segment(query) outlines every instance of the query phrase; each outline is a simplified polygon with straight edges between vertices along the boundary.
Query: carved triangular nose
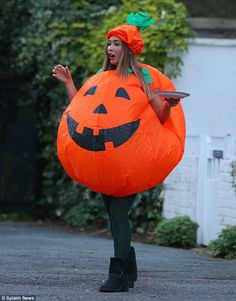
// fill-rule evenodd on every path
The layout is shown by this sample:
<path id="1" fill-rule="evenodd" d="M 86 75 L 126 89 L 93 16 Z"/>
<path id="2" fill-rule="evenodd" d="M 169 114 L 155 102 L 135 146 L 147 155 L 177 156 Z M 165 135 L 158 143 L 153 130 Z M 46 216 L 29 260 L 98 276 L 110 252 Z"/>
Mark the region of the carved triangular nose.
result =
<path id="1" fill-rule="evenodd" d="M 107 111 L 104 105 L 102 104 L 100 104 L 93 112 L 93 113 L 102 114 L 107 114 Z"/>

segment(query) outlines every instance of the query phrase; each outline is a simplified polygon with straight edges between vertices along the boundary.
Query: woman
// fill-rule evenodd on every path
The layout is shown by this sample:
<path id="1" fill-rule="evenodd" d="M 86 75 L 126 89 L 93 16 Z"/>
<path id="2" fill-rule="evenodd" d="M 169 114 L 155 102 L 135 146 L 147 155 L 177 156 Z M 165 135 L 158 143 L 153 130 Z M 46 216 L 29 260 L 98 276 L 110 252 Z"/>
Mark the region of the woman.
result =
<path id="1" fill-rule="evenodd" d="M 148 68 L 151 66 L 138 63 L 134 57 L 141 54 L 144 44 L 140 30 L 153 24 L 154 20 L 149 18 L 147 14 L 141 13 L 128 15 L 128 21 L 129 25 L 118 26 L 107 33 L 107 38 L 108 42 L 105 55 L 102 71 L 117 69 L 117 76 L 125 80 L 131 72 L 139 79 L 143 90 L 146 94 L 157 116 L 163 125 L 170 115 L 171 108 L 177 105 L 180 100 L 172 99 L 168 99 L 164 102 L 155 92 L 155 86 L 150 84 L 146 78 L 149 74 L 143 72 L 143 67 Z M 114 241 L 114 257 L 110 258 L 110 263 L 108 279 L 100 288 L 100 292 L 113 292 L 128 291 L 134 284 L 137 279 L 137 268 L 134 248 L 131 245 L 131 231 L 128 219 L 128 213 L 135 198 L 136 194 L 123 197 L 117 197 L 103 194 L 104 202 L 109 216 L 111 233 Z M 73 99 L 77 92 L 69 68 L 58 65 L 53 68 L 52 73 L 54 77 L 65 85 L 69 100 Z M 164 75 L 157 71 L 160 80 Z M 143 28 L 137 26 L 137 22 L 142 24 Z"/>

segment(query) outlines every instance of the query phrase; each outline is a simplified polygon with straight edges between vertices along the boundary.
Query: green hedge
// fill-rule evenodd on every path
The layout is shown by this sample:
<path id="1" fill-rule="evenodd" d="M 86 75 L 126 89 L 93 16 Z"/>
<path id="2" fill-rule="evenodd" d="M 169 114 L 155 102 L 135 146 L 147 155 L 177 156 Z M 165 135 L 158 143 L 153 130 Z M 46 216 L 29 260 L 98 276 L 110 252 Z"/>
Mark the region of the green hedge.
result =
<path id="1" fill-rule="evenodd" d="M 178 2 L 184 3 L 186 6 L 188 10 L 191 17 L 195 17 L 216 18 L 230 18 L 235 19 L 236 15 L 235 10 L 235 1 L 221 0 L 216 0 L 218 1 L 212 0 L 203 1 L 183 0 L 178 0 Z"/>
<path id="2" fill-rule="evenodd" d="M 131 12 L 136 11 L 144 11 L 150 14 L 155 19 L 155 23 L 142 33 L 145 42 L 145 46 L 142 55 L 139 60 L 153 66 L 166 73 L 169 77 L 175 77 L 180 74 L 182 64 L 183 64 L 180 53 L 187 50 L 187 38 L 192 37 L 192 33 L 190 27 L 187 16 L 187 12 L 185 7 L 182 3 L 178 3 L 173 0 L 138 0 L 123 0 L 121 6 L 112 8 L 108 14 L 103 18 L 101 23 L 95 25 L 91 24 L 89 27 L 88 38 L 84 40 L 84 44 L 83 48 L 84 56 L 80 64 L 87 68 L 88 74 L 94 73 L 94 72 L 102 63 L 106 42 L 105 38 L 107 31 L 116 26 L 127 23 L 126 22 L 127 15 Z"/>
<path id="3" fill-rule="evenodd" d="M 187 50 L 187 43 L 186 39 L 192 35 L 188 21 L 186 9 L 181 3 L 177 3 L 173 0 L 107 1 L 99 0 L 95 1 L 91 0 L 40 0 L 36 1 L 28 0 L 10 0 L 5 3 L 0 13 L 0 24 L 4 35 L 0 37 L 0 41 L 5 44 L 4 54 L 0 59 L 3 67 L 2 72 L 18 72 L 31 74 L 31 78 L 24 88 L 27 93 L 26 102 L 36 102 L 38 110 L 38 139 L 39 143 L 38 166 L 38 189 L 40 193 L 40 200 L 38 204 L 47 216 L 66 220 L 76 225 L 76 216 L 86 215 L 82 224 L 97 222 L 104 219 L 104 212 L 101 206 L 100 197 L 68 178 L 57 159 L 56 142 L 58 124 L 62 113 L 68 103 L 67 97 L 64 87 L 51 77 L 51 71 L 54 65 L 59 63 L 70 66 L 76 84 L 78 88 L 87 77 L 94 73 L 100 68 L 103 58 L 104 48 L 106 43 L 105 34 L 108 29 L 125 21 L 128 13 L 139 10 L 146 11 L 156 19 L 156 24 L 144 33 L 146 46 L 141 60 L 151 64 L 163 71 L 168 66 L 166 70 L 169 76 L 173 77 L 179 74 L 182 63 L 180 53 Z M 162 200 L 159 196 L 162 187 L 143 193 L 137 198 L 136 205 L 131 217 L 141 222 L 133 225 L 139 232 L 142 227 L 146 229 L 150 227 L 144 224 L 144 220 L 155 222 L 160 217 Z M 100 212 L 98 219 L 93 219 L 93 214 Z"/>
<path id="4" fill-rule="evenodd" d="M 155 230 L 155 240 L 158 244 L 167 246 L 188 248 L 195 247 L 196 243 L 196 238 L 198 225 L 194 222 L 187 216 L 179 216 L 181 217 L 176 217 L 168 220 L 164 220 L 158 224 Z"/>
<path id="5" fill-rule="evenodd" d="M 209 243 L 208 248 L 211 252 L 212 256 L 216 257 L 220 257 L 228 259 L 236 259 L 236 226 L 230 226 L 222 230 L 217 239 L 213 240 Z"/>

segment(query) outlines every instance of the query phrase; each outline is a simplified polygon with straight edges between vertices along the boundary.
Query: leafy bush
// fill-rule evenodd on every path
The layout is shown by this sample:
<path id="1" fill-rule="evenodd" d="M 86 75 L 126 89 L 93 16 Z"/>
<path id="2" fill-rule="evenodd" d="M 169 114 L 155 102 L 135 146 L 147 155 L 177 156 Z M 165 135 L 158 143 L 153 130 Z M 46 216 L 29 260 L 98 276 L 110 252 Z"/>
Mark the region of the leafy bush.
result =
<path id="1" fill-rule="evenodd" d="M 179 217 L 176 217 L 171 219 L 165 220 L 159 223 L 155 230 L 155 240 L 158 244 L 167 246 L 176 247 L 190 248 L 195 246 L 196 244 L 196 232 L 198 227 L 197 223 L 193 222 L 188 216 L 183 216 Z"/>
<path id="2" fill-rule="evenodd" d="M 38 86 L 45 90 L 47 98 L 43 104 L 48 103 L 48 111 L 43 110 L 41 127 L 42 131 L 41 141 L 44 146 L 41 153 L 43 168 L 42 197 L 44 206 L 49 206 L 56 215 L 61 216 L 82 199 L 85 189 L 73 183 L 64 173 L 56 157 L 56 137 L 58 121 L 65 105 L 62 100 L 66 97 L 62 86 L 44 76 L 50 72 L 46 68 L 52 64 L 60 62 L 69 65 L 76 81 L 81 84 L 82 80 L 98 70 L 101 66 L 104 54 L 104 47 L 106 43 L 105 35 L 107 30 L 125 21 L 128 13 L 141 10 L 149 12 L 157 21 L 155 26 L 144 32 L 145 48 L 141 60 L 163 70 L 165 65 L 169 65 L 169 76 L 179 75 L 182 62 L 179 53 L 187 49 L 187 37 L 191 36 L 191 30 L 187 19 L 185 6 L 172 0 L 162 0 L 157 2 L 153 0 L 143 1 L 111 1 L 109 6 L 100 1 L 100 8 L 93 9 L 92 0 L 89 5 L 75 8 L 76 1 L 68 1 L 67 14 L 64 14 L 64 6 L 59 1 L 55 0 L 45 10 L 44 6 L 38 4 L 32 8 L 34 19 L 34 26 L 41 29 L 27 48 L 32 49 L 32 44 L 40 43 L 41 47 L 35 47 L 38 68 L 36 81 Z M 161 190 L 161 186 L 156 190 L 139 195 L 137 198 L 131 214 L 134 229 L 139 232 L 155 226 L 160 217 L 157 212 L 161 213 L 160 206 L 153 202 L 154 209 L 151 205 L 154 191 Z M 57 14 L 53 13 L 55 2 L 58 8 Z M 47 31 L 42 24 L 49 24 Z M 61 8 L 63 12 L 63 19 L 60 12 Z M 79 206 L 75 211 L 80 212 Z M 41 62 L 46 60 L 46 64 Z"/>
<path id="3" fill-rule="evenodd" d="M 79 204 L 72 207 L 71 207 L 65 215 L 64 218 L 68 223 L 76 227 L 82 228 L 86 226 L 89 222 L 90 216 L 90 211 L 83 203 L 79 203 Z"/>
<path id="4" fill-rule="evenodd" d="M 115 1 L 91 0 L 86 1 L 70 0 L 41 0 L 37 1 L 9 0 L 5 16 L 8 21 L 3 24 L 11 24 L 13 20 L 18 20 L 23 15 L 27 20 L 22 19 L 22 26 L 18 31 L 19 25 L 11 26 L 12 40 L 15 42 L 10 44 L 8 52 L 15 54 L 11 61 L 11 67 L 13 71 L 17 70 L 33 74 L 25 90 L 30 92 L 30 100 L 37 103 L 38 125 L 38 145 L 40 149 L 38 155 L 37 162 L 38 180 L 38 191 L 40 195 L 40 200 L 39 205 L 49 217 L 61 218 L 66 211 L 78 203 L 80 199 L 83 199 L 83 195 L 86 189 L 77 183 L 73 182 L 65 173 L 58 160 L 56 146 L 57 131 L 58 125 L 61 115 L 68 103 L 66 92 L 64 87 L 55 80 L 51 75 L 51 71 L 54 65 L 59 63 L 70 66 L 76 86 L 79 87 L 85 76 L 84 70 L 80 63 L 82 56 L 81 49 L 85 39 L 87 39 L 88 25 L 99 22 L 112 2 L 114 4 L 119 3 L 119 0 Z M 12 16 L 8 14 L 13 11 L 18 12 Z M 8 33 L 8 27 L 3 30 Z M 7 61 L 7 54 L 3 60 Z M 8 63 L 5 68 L 9 68 Z"/>
<path id="5" fill-rule="evenodd" d="M 216 18 L 230 18 L 235 19 L 235 1 L 217 0 L 218 1 L 212 0 L 208 0 L 204 2 L 204 6 L 202 1 L 184 0 L 178 0 L 178 2 L 181 2 L 185 4 L 188 9 L 190 13 L 191 17 L 195 17 Z"/>
<path id="6" fill-rule="evenodd" d="M 209 243 L 208 248 L 211 252 L 213 257 L 222 257 L 228 259 L 236 259 L 236 226 L 230 226 L 222 230 L 217 239 L 213 240 Z"/>
<path id="7" fill-rule="evenodd" d="M 27 221 L 32 220 L 32 216 L 29 215 L 25 213 L 19 212 L 13 212 L 9 213 L 1 213 L 0 216 L 0 222 L 12 222 L 23 221 Z"/>
<path id="8" fill-rule="evenodd" d="M 130 211 L 130 215 L 129 216 L 132 224 L 132 228 L 134 232 L 141 234 L 145 233 L 147 234 L 152 233 L 157 224 L 160 222 L 163 202 L 162 191 L 162 185 L 160 185 L 142 193 L 138 194 Z"/>
<path id="9" fill-rule="evenodd" d="M 138 0 L 123 0 L 121 5 L 118 7 L 114 7 L 106 12 L 107 14 L 100 24 L 91 25 L 88 33 L 88 37 L 84 41 L 84 45 L 82 49 L 84 54 L 80 64 L 88 70 L 88 74 L 94 73 L 94 71 L 100 68 L 104 54 L 106 42 L 105 38 L 107 31 L 114 27 L 122 24 L 126 24 L 127 15 L 131 12 L 144 11 L 150 14 L 156 21 L 148 30 L 143 31 L 142 34 L 145 42 L 145 46 L 142 55 L 138 60 L 151 65 L 162 71 L 166 70 L 165 72 L 168 76 L 173 77 L 180 75 L 180 70 L 183 63 L 179 53 L 187 50 L 187 38 L 192 37 L 192 34 L 187 16 L 187 12 L 185 7 L 182 3 L 178 3 L 174 0 Z"/>
<path id="10" fill-rule="evenodd" d="M 67 223 L 78 228 L 85 228 L 89 226 L 103 226 L 107 224 L 108 219 L 106 211 L 101 195 L 97 193 L 93 193 L 84 187 L 84 191 L 80 191 L 80 195 L 75 203 L 71 203 L 61 216 Z M 130 211 L 130 218 L 133 230 L 135 232 L 140 234 L 152 232 L 161 218 L 161 214 L 163 199 L 161 196 L 162 189 L 160 185 L 143 193 L 138 194 L 136 198 Z"/>
<path id="11" fill-rule="evenodd" d="M 94 193 L 84 187 L 84 191 L 80 195 L 80 197 L 76 203 L 76 204 L 70 206 L 68 210 L 62 215 L 62 219 L 64 219 L 69 224 L 78 228 L 84 228 L 90 226 L 95 226 L 93 225 L 99 226 L 105 223 L 107 219 L 106 212 L 101 195 L 97 193 Z"/>
<path id="12" fill-rule="evenodd" d="M 47 217 L 61 218 L 74 225 L 82 225 L 103 222 L 106 218 L 103 202 L 99 200 L 100 196 L 72 181 L 64 172 L 57 158 L 56 143 L 57 129 L 61 114 L 65 108 L 67 101 L 65 89 L 50 74 L 53 66 L 58 63 L 70 66 L 76 86 L 80 86 L 86 77 L 97 71 L 101 66 L 106 42 L 105 35 L 107 30 L 126 21 L 128 13 L 136 11 L 146 11 L 156 19 L 156 24 L 144 33 L 145 46 L 141 60 L 163 71 L 165 67 L 169 66 L 169 77 L 179 75 L 182 62 L 180 53 L 188 49 L 186 39 L 192 35 L 184 5 L 173 0 L 142 0 L 138 1 L 122 0 L 95 1 L 91 0 L 80 1 L 76 0 L 40 0 L 36 1 L 26 0 L 8 0 L 1 13 L 0 23 L 3 28 L 4 35 L 0 39 L 4 43 L 8 42 L 0 60 L 3 64 L 3 73 L 10 70 L 13 74 L 17 70 L 24 73 L 33 75 L 24 89 L 29 94 L 26 100 L 37 103 L 39 152 L 37 169 L 38 175 L 38 190 L 41 198 L 40 205 Z M 155 227 L 160 219 L 162 200 L 160 196 L 161 186 L 138 195 L 130 215 L 134 230 L 140 233 Z"/>

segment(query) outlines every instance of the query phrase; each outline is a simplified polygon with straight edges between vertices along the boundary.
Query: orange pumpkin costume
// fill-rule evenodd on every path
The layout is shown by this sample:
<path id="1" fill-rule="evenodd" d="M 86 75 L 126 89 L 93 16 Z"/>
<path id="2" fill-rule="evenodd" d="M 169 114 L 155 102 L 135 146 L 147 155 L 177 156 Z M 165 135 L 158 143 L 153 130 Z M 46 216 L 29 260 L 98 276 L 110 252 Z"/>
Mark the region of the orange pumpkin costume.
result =
<path id="1" fill-rule="evenodd" d="M 64 112 L 59 125 L 57 143 L 59 160 L 70 177 L 94 191 L 115 196 L 125 196 L 146 190 L 162 182 L 183 157 L 185 139 L 185 123 L 183 111 L 181 105 L 171 108 L 171 115 L 165 123 L 161 124 L 156 114 L 150 104 L 138 78 L 132 72 L 126 80 L 118 76 L 116 70 L 109 70 L 96 74 L 88 79 L 75 96 Z M 159 71 L 148 65 L 140 64 L 141 67 L 148 70 L 152 79 L 151 86 L 153 90 L 175 90 L 171 81 Z"/>

